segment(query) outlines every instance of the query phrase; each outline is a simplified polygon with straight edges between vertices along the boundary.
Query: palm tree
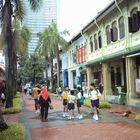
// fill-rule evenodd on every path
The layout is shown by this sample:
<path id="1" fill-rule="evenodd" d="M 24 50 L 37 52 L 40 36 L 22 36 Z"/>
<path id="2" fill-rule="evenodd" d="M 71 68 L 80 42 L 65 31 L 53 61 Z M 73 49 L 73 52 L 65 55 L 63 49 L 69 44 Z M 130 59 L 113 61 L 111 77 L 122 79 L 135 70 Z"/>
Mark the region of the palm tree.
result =
<path id="1" fill-rule="evenodd" d="M 16 19 L 22 20 L 24 16 L 25 12 L 23 4 L 23 1 L 19 0 L 16 0 L 14 4 L 11 4 L 15 1 L 13 0 L 5 0 L 5 2 L 3 6 L 2 7 L 2 12 L 3 10 L 2 17 L 2 30 L 4 41 L 5 49 L 6 67 L 6 90 L 7 96 L 6 107 L 11 107 L 12 105 L 13 92 L 12 91 L 12 80 L 14 76 L 13 70 L 14 71 L 12 58 L 14 47 L 12 37 L 12 21 L 11 23 L 12 16 L 14 16 L 18 18 Z M 38 8 L 40 4 L 41 0 L 37 0 L 35 1 L 33 0 L 29 0 L 30 4 L 31 4 L 31 8 L 34 10 Z M 13 12 L 13 5 L 15 6 L 15 10 Z"/>
<path id="2" fill-rule="evenodd" d="M 50 45 L 51 44 L 50 41 L 50 37 L 48 36 L 50 31 L 50 25 L 49 27 L 44 29 L 44 31 L 37 34 L 37 35 L 39 38 L 38 44 L 37 47 L 35 51 L 37 51 L 40 55 L 45 57 L 45 62 L 46 76 L 46 81 L 48 87 L 48 70 L 49 60 L 48 62 L 49 56 L 52 56 L 53 54 L 52 49 Z"/>
<path id="3" fill-rule="evenodd" d="M 58 25 L 54 22 L 52 22 L 51 26 L 51 30 L 50 34 L 51 38 L 51 46 L 53 49 L 53 51 L 56 57 L 57 61 L 57 88 L 61 87 L 60 86 L 60 50 L 65 51 L 67 50 L 68 45 L 67 41 L 63 38 L 63 35 L 69 35 L 69 32 L 66 30 L 62 31 L 64 32 L 59 32 L 57 26 Z"/>
<path id="4" fill-rule="evenodd" d="M 13 70 L 14 72 L 13 62 L 11 58 L 12 58 L 14 48 L 13 45 L 12 27 L 12 16 L 16 16 L 18 19 L 22 20 L 25 12 L 22 0 L 15 0 L 15 3 L 14 0 L 5 0 L 5 2 L 3 6 L 3 1 L 1 0 L 0 3 L 1 4 L 0 7 L 2 7 L 0 12 L 2 12 L 2 19 L 1 17 L 2 23 L 2 34 L 3 42 L 5 47 L 5 51 L 6 75 L 6 95 L 7 93 L 6 106 L 8 108 L 13 106 L 13 101 L 12 101 L 14 93 L 13 92 L 12 87 L 12 83 L 14 75 Z M 43 0 L 29 0 L 31 7 L 34 10 L 38 8 L 41 3 L 39 3 Z M 13 8 L 12 4 L 14 1 L 15 6 L 15 10 L 13 12 Z M 4 120 L 2 118 L 1 112 L 0 114 L 0 121 Z M 1 127 L 1 123 L 0 125 Z"/>
<path id="5" fill-rule="evenodd" d="M 38 45 L 40 49 L 44 52 L 47 57 L 49 56 L 55 56 L 57 60 L 57 88 L 60 87 L 60 59 L 59 52 L 60 54 L 60 49 L 65 50 L 66 50 L 68 45 L 67 46 L 67 42 L 62 36 L 62 35 L 66 35 L 69 34 L 68 31 L 64 30 L 66 31 L 60 32 L 58 31 L 56 23 L 53 20 L 51 24 L 51 25 L 46 28 L 43 33 L 41 33 L 39 41 L 39 45 Z M 58 47 L 61 46 L 60 48 Z M 45 58 L 47 59 L 49 58 Z"/>

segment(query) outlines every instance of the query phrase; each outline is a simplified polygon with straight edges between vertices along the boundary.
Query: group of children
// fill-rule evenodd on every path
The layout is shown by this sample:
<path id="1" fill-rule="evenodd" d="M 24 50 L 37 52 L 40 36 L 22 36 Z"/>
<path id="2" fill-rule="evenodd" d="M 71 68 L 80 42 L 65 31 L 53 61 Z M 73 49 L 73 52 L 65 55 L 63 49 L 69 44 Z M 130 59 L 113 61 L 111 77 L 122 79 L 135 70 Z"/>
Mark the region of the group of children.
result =
<path id="1" fill-rule="evenodd" d="M 67 115 L 68 119 L 70 119 L 74 118 L 74 114 L 75 104 L 77 105 L 78 113 L 77 117 L 78 119 L 82 119 L 83 117 L 81 113 L 81 109 L 82 103 L 80 102 L 82 95 L 80 87 L 77 88 L 77 93 L 78 94 L 74 95 L 74 91 L 72 94 L 68 88 L 67 88 L 63 91 L 61 95 L 63 100 L 63 104 L 64 108 L 63 113 L 63 117 L 66 117 Z"/>
<path id="2" fill-rule="evenodd" d="M 82 96 L 81 89 L 80 87 L 77 87 L 77 92 L 75 96 L 73 93 L 72 94 L 68 88 L 67 88 L 63 91 L 61 95 L 63 100 L 63 106 L 64 108 L 63 113 L 63 117 L 68 117 L 68 119 L 70 119 L 74 118 L 74 114 L 75 104 L 77 105 L 77 109 L 78 115 L 75 117 L 78 119 L 83 119 L 83 115 L 81 113 L 81 108 L 83 104 L 83 101 L 84 97 Z M 101 94 L 99 90 L 95 88 L 97 87 L 94 85 L 96 84 L 92 83 L 91 82 L 89 92 L 89 96 L 90 100 L 91 108 L 93 111 L 93 119 L 98 120 L 98 116 L 99 102 L 99 96 L 101 96 Z"/>

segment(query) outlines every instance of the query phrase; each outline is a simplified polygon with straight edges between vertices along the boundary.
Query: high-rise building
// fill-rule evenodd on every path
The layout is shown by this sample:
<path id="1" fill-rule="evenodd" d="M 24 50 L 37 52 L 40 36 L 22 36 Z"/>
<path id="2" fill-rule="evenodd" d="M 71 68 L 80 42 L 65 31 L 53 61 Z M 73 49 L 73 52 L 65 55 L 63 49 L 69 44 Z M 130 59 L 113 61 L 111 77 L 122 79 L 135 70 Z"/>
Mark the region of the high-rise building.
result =
<path id="1" fill-rule="evenodd" d="M 29 55 L 33 54 L 37 45 L 38 39 L 37 34 L 38 32 L 42 32 L 44 29 L 45 28 L 49 26 L 52 21 L 52 20 L 56 22 L 57 24 L 57 0 L 43 0 L 42 3 L 42 4 L 39 10 L 35 12 L 33 12 L 30 8 L 30 6 L 28 0 L 25 0 L 26 14 L 25 19 L 24 17 L 23 24 L 30 28 L 31 34 L 31 39 L 28 45 L 28 53 Z"/>

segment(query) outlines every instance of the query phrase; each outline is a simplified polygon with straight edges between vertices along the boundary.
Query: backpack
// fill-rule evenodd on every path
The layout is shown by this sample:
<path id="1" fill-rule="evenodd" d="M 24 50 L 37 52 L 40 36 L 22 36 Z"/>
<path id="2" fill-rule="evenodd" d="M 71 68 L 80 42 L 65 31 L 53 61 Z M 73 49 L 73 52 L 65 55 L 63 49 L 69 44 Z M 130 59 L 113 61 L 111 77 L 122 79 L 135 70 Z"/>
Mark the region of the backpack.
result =
<path id="1" fill-rule="evenodd" d="M 68 98 L 68 94 L 66 93 L 63 94 L 63 99 L 67 99 Z"/>
<path id="2" fill-rule="evenodd" d="M 84 101 L 85 97 L 83 95 L 79 101 L 82 106 L 84 103 Z"/>

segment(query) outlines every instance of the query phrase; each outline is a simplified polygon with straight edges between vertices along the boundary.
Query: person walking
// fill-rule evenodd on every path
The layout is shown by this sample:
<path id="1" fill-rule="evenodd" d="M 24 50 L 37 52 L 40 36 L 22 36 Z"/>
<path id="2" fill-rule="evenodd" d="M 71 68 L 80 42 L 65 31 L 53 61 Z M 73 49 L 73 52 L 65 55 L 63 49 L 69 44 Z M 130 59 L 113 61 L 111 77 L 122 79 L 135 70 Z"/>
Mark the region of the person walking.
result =
<path id="1" fill-rule="evenodd" d="M 69 115 L 68 119 L 70 120 L 74 118 L 74 114 L 75 104 L 76 99 L 74 95 L 74 93 L 70 93 L 68 96 L 68 109 Z"/>
<path id="2" fill-rule="evenodd" d="M 38 102 L 38 96 L 40 92 L 40 88 L 39 90 L 38 86 L 35 86 L 33 89 L 32 96 L 34 99 L 35 105 L 35 109 L 37 112 L 38 106 L 37 108 Z"/>
<path id="3" fill-rule="evenodd" d="M 76 118 L 80 119 L 84 118 L 83 117 L 81 113 L 82 102 L 81 104 L 82 97 L 81 88 L 79 87 L 77 87 L 77 90 L 78 92 L 76 96 L 77 102 L 77 106 L 78 114 Z"/>
<path id="4" fill-rule="evenodd" d="M 43 85 L 41 89 L 41 92 L 39 98 L 39 103 L 41 110 L 40 108 L 41 116 L 41 121 L 47 121 L 48 115 L 48 111 L 49 107 L 51 104 L 51 100 L 46 87 Z"/>
<path id="5" fill-rule="evenodd" d="M 98 118 L 97 108 L 99 108 L 99 93 L 98 92 L 100 91 L 97 91 L 94 83 L 91 83 L 90 86 L 90 94 L 89 94 L 92 108 L 93 108 L 94 115 L 93 116 L 93 120 L 94 118 L 97 122 Z"/>
<path id="6" fill-rule="evenodd" d="M 65 91 L 64 89 L 61 95 L 63 102 L 63 117 L 69 116 L 68 115 L 68 101 L 69 89 L 67 88 L 65 88 Z"/>

